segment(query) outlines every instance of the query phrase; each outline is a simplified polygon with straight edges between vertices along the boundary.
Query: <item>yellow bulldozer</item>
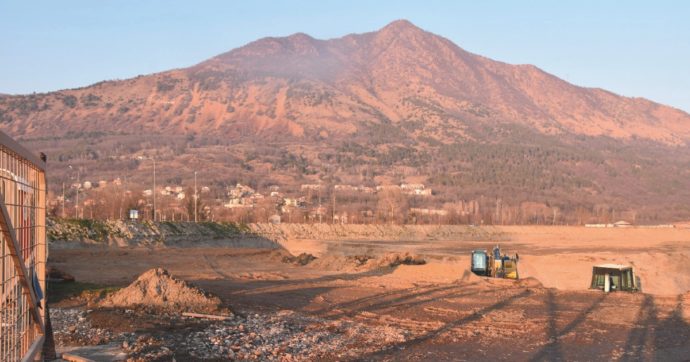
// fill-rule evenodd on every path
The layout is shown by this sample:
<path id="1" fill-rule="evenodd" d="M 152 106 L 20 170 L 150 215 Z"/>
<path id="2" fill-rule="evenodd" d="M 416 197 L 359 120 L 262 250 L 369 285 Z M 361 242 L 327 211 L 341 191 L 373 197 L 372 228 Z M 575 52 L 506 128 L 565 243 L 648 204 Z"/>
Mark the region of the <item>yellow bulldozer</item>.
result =
<path id="1" fill-rule="evenodd" d="M 501 254 L 500 248 L 497 244 L 494 248 L 491 253 L 481 249 L 473 250 L 471 254 L 471 271 L 477 275 L 490 277 L 512 279 L 519 279 L 518 266 L 519 257 L 517 253 L 512 256 L 505 254 Z"/>

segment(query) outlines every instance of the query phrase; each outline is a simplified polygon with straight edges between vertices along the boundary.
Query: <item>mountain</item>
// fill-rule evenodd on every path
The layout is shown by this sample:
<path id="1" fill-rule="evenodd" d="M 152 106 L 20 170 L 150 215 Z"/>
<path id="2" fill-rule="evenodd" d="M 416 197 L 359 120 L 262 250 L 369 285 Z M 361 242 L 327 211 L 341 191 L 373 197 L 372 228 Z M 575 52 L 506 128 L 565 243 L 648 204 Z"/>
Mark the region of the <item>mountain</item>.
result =
<path id="1" fill-rule="evenodd" d="M 130 163 L 131 154 L 154 153 L 171 168 L 165 175 L 172 181 L 188 179 L 190 158 L 203 163 L 217 186 L 241 180 L 253 183 L 295 184 L 311 180 L 376 184 L 418 179 L 437 189 L 436 204 L 451 203 L 480 196 L 518 204 L 529 202 L 560 205 L 560 209 L 624 209 L 651 218 L 689 217 L 687 184 L 690 134 L 690 114 L 640 98 L 625 98 L 601 89 L 577 87 L 531 65 L 510 65 L 467 52 L 443 37 L 425 31 L 404 20 L 398 20 L 375 32 L 349 35 L 337 39 L 319 40 L 301 33 L 282 38 L 263 38 L 193 66 L 126 80 L 106 81 L 82 88 L 49 93 L 0 97 L 0 127 L 6 132 L 53 153 L 56 178 L 66 179 L 65 164 L 82 163 L 94 176 L 125 171 L 133 173 L 143 165 Z M 111 160 L 107 169 L 98 161 Z"/>

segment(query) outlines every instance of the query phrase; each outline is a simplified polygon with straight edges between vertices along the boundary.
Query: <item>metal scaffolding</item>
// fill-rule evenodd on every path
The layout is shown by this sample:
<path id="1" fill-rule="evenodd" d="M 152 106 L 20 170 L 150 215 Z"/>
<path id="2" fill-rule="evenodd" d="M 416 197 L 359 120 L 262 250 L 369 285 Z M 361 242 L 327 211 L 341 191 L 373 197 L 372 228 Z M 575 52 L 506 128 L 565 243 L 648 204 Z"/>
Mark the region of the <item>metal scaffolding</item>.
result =
<path id="1" fill-rule="evenodd" d="M 45 335 L 46 285 L 46 265 L 47 253 L 45 217 L 46 213 L 46 194 L 45 161 L 27 150 L 5 134 L 0 132 L 0 317 L 0 361 L 4 362 L 33 360 L 40 355 Z"/>

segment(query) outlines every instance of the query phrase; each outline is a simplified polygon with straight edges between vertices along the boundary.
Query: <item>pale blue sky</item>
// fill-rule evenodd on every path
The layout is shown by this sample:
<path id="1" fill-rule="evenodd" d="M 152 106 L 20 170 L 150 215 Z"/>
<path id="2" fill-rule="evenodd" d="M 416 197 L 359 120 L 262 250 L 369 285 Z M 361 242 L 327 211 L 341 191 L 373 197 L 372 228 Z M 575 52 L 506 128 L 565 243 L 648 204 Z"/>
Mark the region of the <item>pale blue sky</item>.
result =
<path id="1" fill-rule="evenodd" d="M 448 38 L 466 50 L 509 63 L 530 63 L 577 85 L 599 87 L 627 96 L 639 96 L 690 111 L 690 2 L 686 1 L 397 1 L 219 1 L 126 0 L 53 1 L 3 0 L 0 4 L 0 93 L 31 93 L 83 86 L 107 79 L 119 79 L 191 65 L 264 36 L 283 36 L 302 31 L 318 38 L 331 38 L 353 33 L 373 31 L 396 19 L 408 19 L 420 27 Z"/>

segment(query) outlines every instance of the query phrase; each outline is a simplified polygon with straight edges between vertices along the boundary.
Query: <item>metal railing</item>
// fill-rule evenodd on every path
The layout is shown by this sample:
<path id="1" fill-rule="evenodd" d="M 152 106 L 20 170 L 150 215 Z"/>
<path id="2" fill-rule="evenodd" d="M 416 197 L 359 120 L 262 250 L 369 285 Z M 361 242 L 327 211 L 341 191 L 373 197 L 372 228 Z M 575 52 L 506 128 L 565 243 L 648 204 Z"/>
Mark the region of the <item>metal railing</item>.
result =
<path id="1" fill-rule="evenodd" d="M 28 151 L 4 133 L 0 132 L 0 323 L 0 361 L 4 362 L 33 360 L 41 351 L 45 333 L 44 327 L 45 323 L 46 266 L 47 252 L 45 216 L 46 194 L 45 161 Z"/>

